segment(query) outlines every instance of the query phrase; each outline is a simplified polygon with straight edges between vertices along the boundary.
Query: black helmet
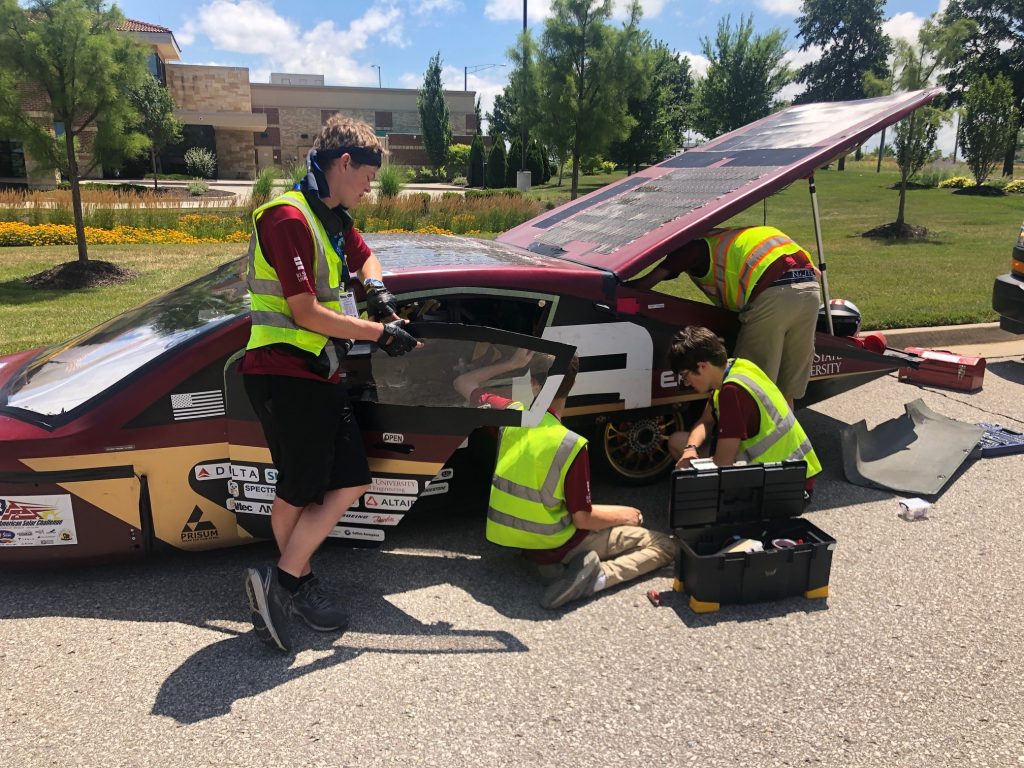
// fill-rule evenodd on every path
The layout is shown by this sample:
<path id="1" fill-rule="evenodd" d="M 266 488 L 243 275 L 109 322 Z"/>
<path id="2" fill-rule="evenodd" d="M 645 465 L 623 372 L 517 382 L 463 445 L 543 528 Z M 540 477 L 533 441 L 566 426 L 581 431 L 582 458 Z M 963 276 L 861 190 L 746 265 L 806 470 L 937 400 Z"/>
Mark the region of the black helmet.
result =
<path id="1" fill-rule="evenodd" d="M 830 304 L 832 319 L 833 329 L 836 336 L 855 336 L 860 329 L 861 313 L 853 302 L 845 299 L 831 299 Z M 822 304 L 818 313 L 817 330 L 824 333 L 828 333 L 828 324 L 824 304 Z"/>

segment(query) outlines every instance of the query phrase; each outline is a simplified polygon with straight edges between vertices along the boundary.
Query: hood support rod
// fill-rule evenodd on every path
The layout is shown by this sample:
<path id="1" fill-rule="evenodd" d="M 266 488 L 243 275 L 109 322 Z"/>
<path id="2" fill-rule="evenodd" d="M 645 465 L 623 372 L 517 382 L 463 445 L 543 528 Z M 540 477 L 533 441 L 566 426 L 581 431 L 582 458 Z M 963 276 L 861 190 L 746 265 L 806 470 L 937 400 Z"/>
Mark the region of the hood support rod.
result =
<path id="1" fill-rule="evenodd" d="M 823 246 L 816 190 L 813 172 L 808 178 L 818 258 L 818 266 L 820 271 L 822 292 L 828 331 L 830 335 L 834 335 L 833 321 L 831 312 L 825 256 Z"/>

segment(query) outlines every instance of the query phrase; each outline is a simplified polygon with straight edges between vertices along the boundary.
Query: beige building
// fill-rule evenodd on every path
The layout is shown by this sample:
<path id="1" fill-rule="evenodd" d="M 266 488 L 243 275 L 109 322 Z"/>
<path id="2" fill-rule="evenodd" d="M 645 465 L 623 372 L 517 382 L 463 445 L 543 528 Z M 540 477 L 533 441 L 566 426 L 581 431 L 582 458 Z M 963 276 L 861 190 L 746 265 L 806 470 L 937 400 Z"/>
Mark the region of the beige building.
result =
<path id="1" fill-rule="evenodd" d="M 324 75 L 273 73 L 270 83 L 251 83 L 248 68 L 181 64 L 181 51 L 170 28 L 127 19 L 120 29 L 151 50 L 148 69 L 167 86 L 177 105 L 177 116 L 185 126 L 183 142 L 161 154 L 164 172 L 184 171 L 182 155 L 189 146 L 204 146 L 216 152 L 219 179 L 251 179 L 260 168 L 275 165 L 287 168 L 304 158 L 317 132 L 331 114 L 339 112 L 368 122 L 388 146 L 389 161 L 411 166 L 429 165 L 420 133 L 416 89 L 366 88 L 324 85 Z M 32 187 L 54 186 L 54 173 L 38 171 L 16 137 L 0 140 L 0 184 L 22 184 Z M 469 143 L 479 130 L 475 112 L 475 91 L 445 91 L 455 143 Z M 44 121 L 50 119 L 45 95 L 37 92 L 32 103 L 33 115 Z M 123 171 L 127 175 L 149 172 L 145 165 L 128 163 Z M 104 175 L 114 175 L 114 169 L 105 169 Z"/>

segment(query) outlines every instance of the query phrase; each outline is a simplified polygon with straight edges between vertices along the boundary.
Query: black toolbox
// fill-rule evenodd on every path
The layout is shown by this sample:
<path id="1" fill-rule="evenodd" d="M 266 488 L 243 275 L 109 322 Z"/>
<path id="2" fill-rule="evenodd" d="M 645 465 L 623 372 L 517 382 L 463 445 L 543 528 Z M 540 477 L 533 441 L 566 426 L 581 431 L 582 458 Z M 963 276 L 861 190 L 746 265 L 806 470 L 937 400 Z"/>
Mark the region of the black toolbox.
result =
<path id="1" fill-rule="evenodd" d="M 834 539 L 799 515 L 804 511 L 805 461 L 675 470 L 671 479 L 670 524 L 682 545 L 676 562 L 674 590 L 689 593 L 691 610 L 700 613 L 718 610 L 721 604 L 758 602 L 802 595 L 808 598 L 827 598 Z M 764 551 L 722 553 L 733 539 L 760 541 Z M 787 538 L 776 547 L 770 542 Z"/>

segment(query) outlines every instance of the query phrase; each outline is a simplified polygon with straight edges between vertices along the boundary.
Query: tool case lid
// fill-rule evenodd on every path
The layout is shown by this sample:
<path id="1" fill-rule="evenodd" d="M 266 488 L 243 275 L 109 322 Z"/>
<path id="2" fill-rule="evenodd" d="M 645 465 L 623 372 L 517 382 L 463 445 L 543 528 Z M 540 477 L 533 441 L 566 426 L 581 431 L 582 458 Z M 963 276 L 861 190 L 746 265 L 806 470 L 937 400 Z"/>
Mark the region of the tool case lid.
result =
<path id="1" fill-rule="evenodd" d="M 776 463 L 756 464 L 705 469 L 676 469 L 671 479 L 670 524 L 672 528 L 686 528 L 800 516 L 804 510 L 804 489 L 807 467 L 805 461 L 788 461 Z"/>

